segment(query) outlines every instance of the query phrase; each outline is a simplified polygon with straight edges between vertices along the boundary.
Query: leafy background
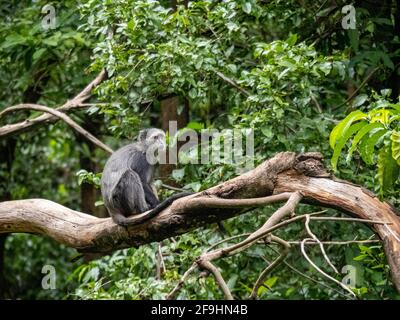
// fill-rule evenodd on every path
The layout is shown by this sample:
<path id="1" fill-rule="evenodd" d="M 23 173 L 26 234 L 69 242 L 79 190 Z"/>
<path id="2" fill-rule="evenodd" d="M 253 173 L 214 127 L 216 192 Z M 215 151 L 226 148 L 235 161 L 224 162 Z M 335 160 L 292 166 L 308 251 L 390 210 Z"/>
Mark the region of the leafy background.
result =
<path id="1" fill-rule="evenodd" d="M 356 1 L 356 29 L 344 30 L 341 25 L 345 1 L 261 1 L 256 0 L 194 1 L 95 0 L 83 1 L 3 1 L 0 6 L 0 109 L 22 102 L 31 102 L 56 107 L 75 95 L 104 67 L 111 77 L 97 88 L 93 107 L 71 113 L 72 118 L 115 149 L 133 139 L 140 128 L 161 125 L 163 99 L 173 96 L 179 97 L 178 114 L 189 108 L 189 120 L 184 126 L 195 129 L 254 128 L 256 164 L 280 151 L 320 151 L 337 176 L 365 186 L 399 207 L 398 174 L 400 139 L 398 124 L 399 110 L 400 8 L 392 1 Z M 158 244 L 118 251 L 111 255 L 88 263 L 71 261 L 76 253 L 48 239 L 22 234 L 2 236 L 0 242 L 4 255 L 0 280 L 1 296 L 8 298 L 37 299 L 140 299 L 163 298 L 174 286 L 196 257 L 211 245 L 226 237 L 249 232 L 263 223 L 274 208 L 265 208 L 225 221 L 225 235 L 215 224 L 162 242 L 166 270 L 160 278 L 156 276 L 156 256 Z M 2 200 L 43 197 L 75 209 L 101 216 L 105 215 L 96 186 L 107 155 L 88 144 L 61 122 L 40 126 L 31 131 L 0 140 L 0 196 Z M 272 273 L 259 293 L 260 299 L 347 299 L 341 288 L 323 278 L 302 258 L 299 248 L 294 246 L 286 262 Z M 357 271 L 356 295 L 361 299 L 399 299 L 389 278 L 389 270 L 381 245 L 327 245 L 327 252 L 338 269 L 351 264 Z M 250 249 L 241 255 L 216 262 L 236 298 L 246 298 L 261 269 L 277 255 L 276 248 L 263 246 Z M 178 165 L 171 174 L 170 182 L 187 189 L 202 190 L 235 176 L 235 167 L 229 163 Z M 320 239 L 329 241 L 373 238 L 373 232 L 363 225 L 352 223 L 315 222 L 311 227 Z M 224 298 L 211 277 L 194 276 L 189 278 L 178 298 L 184 299 L 219 299 Z M 57 269 L 57 290 L 41 289 L 42 266 L 52 264 Z M 57 29 L 43 30 L 41 7 L 50 3 L 56 8 Z M 305 236 L 303 225 L 295 224 L 276 234 L 288 240 L 295 240 Z M 327 268 L 317 248 L 309 248 L 310 255 L 319 266 Z M 7 122 L 15 122 L 37 114 L 25 112 L 8 116 Z M 321 209 L 300 205 L 299 214 Z M 330 209 L 329 214 L 340 217 L 339 212 Z M 161 188 L 164 197 L 171 192 Z M 236 82 L 234 87 L 226 78 Z"/>

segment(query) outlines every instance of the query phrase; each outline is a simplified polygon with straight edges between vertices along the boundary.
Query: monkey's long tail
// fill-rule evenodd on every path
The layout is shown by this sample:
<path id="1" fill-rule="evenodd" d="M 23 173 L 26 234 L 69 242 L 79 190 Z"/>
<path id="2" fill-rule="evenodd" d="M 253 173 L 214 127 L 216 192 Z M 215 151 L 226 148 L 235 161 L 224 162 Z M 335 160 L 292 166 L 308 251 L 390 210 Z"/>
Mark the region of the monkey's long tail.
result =
<path id="1" fill-rule="evenodd" d="M 158 214 L 169 206 L 176 200 L 180 198 L 188 196 L 194 194 L 193 192 L 181 192 L 176 194 L 175 194 L 161 202 L 154 208 L 145 215 L 140 217 L 128 217 L 126 221 L 128 225 L 135 225 L 140 224 L 158 215 Z"/>

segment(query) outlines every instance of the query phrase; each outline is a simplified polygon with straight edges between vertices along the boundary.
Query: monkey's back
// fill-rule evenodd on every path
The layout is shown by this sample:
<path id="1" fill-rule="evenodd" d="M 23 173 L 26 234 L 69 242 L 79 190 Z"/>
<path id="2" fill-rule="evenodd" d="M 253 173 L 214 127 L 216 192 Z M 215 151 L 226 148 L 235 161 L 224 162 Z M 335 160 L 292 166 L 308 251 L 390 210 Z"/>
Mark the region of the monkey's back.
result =
<path id="1" fill-rule="evenodd" d="M 114 152 L 107 161 L 104 168 L 101 181 L 101 191 L 105 206 L 110 210 L 114 205 L 113 197 L 113 193 L 116 187 L 122 178 L 126 176 L 127 171 L 131 171 L 136 169 L 136 163 L 138 162 L 135 155 L 139 155 L 142 154 L 142 151 L 138 145 L 139 144 L 133 143 L 135 144 L 130 144 L 123 147 Z"/>

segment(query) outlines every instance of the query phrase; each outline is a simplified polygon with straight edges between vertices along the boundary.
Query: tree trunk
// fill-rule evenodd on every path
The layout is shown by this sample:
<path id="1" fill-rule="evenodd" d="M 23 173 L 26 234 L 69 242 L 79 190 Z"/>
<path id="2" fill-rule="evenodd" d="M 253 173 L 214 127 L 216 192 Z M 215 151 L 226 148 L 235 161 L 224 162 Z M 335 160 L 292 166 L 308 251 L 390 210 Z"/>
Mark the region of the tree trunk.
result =
<path id="1" fill-rule="evenodd" d="M 176 121 L 178 130 L 182 128 L 186 127 L 189 120 L 189 103 L 185 98 L 183 108 L 181 112 L 179 113 L 180 100 L 178 96 L 172 96 L 167 98 L 166 98 L 161 101 L 161 108 L 162 128 L 165 132 L 169 131 L 171 121 Z M 160 165 L 159 174 L 161 180 L 166 183 L 173 185 L 175 185 L 175 181 L 171 179 L 171 174 L 177 164 L 169 163 L 169 153 L 167 149 L 167 164 Z M 179 148 L 182 144 L 182 141 L 178 146 L 177 151 Z"/>
<path id="2" fill-rule="evenodd" d="M 81 210 L 84 212 L 89 213 L 97 217 L 107 217 L 108 215 L 106 211 L 104 206 L 98 207 L 94 206 L 96 201 L 101 198 L 100 190 L 92 184 L 87 183 L 83 182 L 81 185 L 80 196 L 81 194 Z M 80 164 L 81 169 L 88 170 L 86 171 L 96 173 L 101 170 L 98 163 L 95 159 L 95 150 L 97 149 L 92 143 L 88 143 L 81 135 L 77 134 L 76 137 L 77 141 L 82 145 L 86 145 L 88 150 L 89 150 L 89 154 L 85 154 L 84 152 L 80 152 L 79 156 Z M 99 130 L 101 123 L 86 116 L 82 127 L 96 136 L 99 134 Z"/>

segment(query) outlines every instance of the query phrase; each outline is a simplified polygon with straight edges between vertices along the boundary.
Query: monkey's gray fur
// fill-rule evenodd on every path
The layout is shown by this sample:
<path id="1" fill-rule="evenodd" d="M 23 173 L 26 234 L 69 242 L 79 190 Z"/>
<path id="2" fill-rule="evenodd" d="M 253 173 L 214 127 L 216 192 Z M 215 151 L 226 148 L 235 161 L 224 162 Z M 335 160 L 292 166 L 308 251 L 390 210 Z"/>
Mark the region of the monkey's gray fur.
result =
<path id="1" fill-rule="evenodd" d="M 104 203 L 110 215 L 115 223 L 125 226 L 140 223 L 156 215 L 168 206 L 176 199 L 187 195 L 191 193 L 180 193 L 175 195 L 160 203 L 155 194 L 152 187 L 154 171 L 154 161 L 149 162 L 146 155 L 148 151 L 153 151 L 157 149 L 165 148 L 165 135 L 164 131 L 154 128 L 139 131 L 138 142 L 127 145 L 115 151 L 107 161 L 103 171 L 101 183 L 101 190 Z M 144 212 L 151 209 L 154 209 L 140 219 L 129 219 L 130 216 Z"/>

